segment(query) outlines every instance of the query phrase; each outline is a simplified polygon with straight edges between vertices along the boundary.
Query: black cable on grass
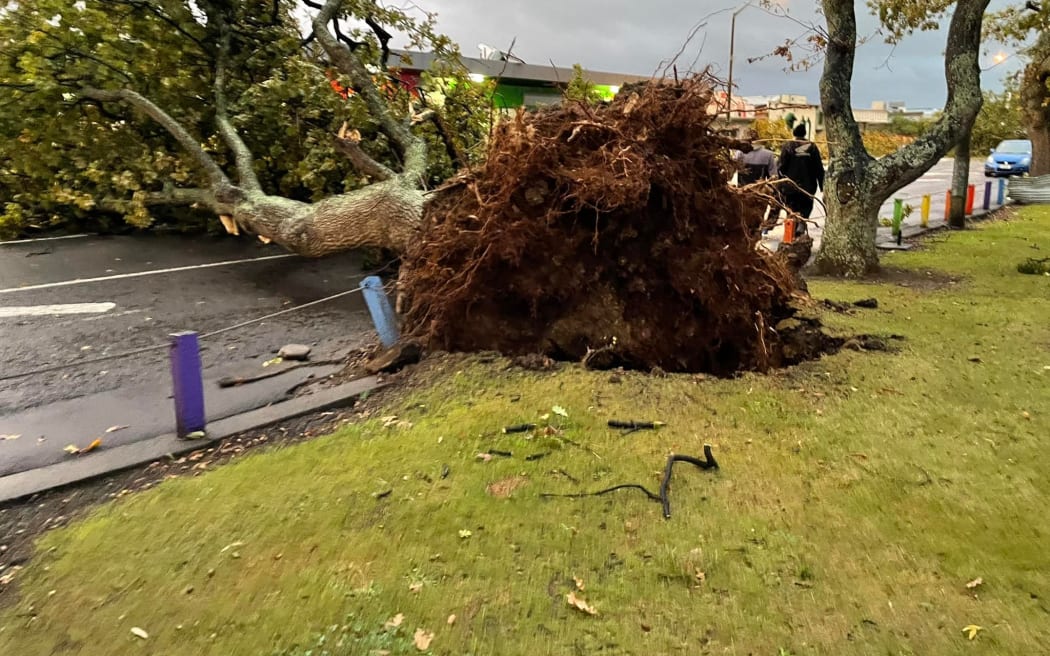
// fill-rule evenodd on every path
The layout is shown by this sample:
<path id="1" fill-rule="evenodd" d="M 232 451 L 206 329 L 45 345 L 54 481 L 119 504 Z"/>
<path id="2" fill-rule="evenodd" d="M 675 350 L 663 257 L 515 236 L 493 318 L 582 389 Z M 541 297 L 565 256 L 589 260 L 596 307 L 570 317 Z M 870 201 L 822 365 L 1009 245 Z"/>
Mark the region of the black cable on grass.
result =
<path id="1" fill-rule="evenodd" d="M 666 464 L 662 481 L 659 490 L 659 494 L 655 494 L 640 484 L 623 484 L 604 489 L 596 492 L 560 494 L 552 493 L 541 493 L 541 498 L 580 498 L 592 496 L 600 496 L 621 489 L 637 489 L 641 491 L 651 500 L 661 502 L 665 519 L 670 519 L 671 511 L 669 495 L 671 478 L 675 462 L 686 462 L 692 464 L 701 469 L 718 469 L 719 466 L 713 455 L 711 446 L 705 444 L 703 448 L 704 452 L 704 460 L 692 456 L 675 454 L 669 455 Z"/>
<path id="2" fill-rule="evenodd" d="M 536 424 L 527 423 L 518 425 L 510 426 L 503 428 L 502 431 L 504 434 L 521 433 L 530 431 L 536 428 Z"/>

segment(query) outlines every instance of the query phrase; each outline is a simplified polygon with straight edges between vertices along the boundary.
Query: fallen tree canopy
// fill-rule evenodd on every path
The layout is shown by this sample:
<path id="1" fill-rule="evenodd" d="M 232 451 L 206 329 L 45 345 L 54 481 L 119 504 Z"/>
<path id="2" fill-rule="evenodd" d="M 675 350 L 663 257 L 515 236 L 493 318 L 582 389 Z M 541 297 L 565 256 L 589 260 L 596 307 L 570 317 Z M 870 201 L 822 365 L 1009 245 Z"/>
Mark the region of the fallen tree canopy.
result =
<path id="1" fill-rule="evenodd" d="M 483 167 L 460 175 L 434 193 L 425 209 L 423 237 L 411 247 L 402 265 L 406 331 L 433 349 L 468 351 L 495 349 L 509 355 L 541 352 L 554 358 L 584 360 L 593 365 L 728 374 L 742 370 L 768 370 L 812 355 L 781 328 L 811 325 L 793 320 L 798 295 L 793 273 L 784 262 L 758 247 L 767 199 L 756 192 L 732 188 L 727 184 L 732 168 L 726 140 L 709 129 L 714 117 L 707 113 L 714 86 L 709 78 L 701 74 L 677 84 L 652 83 L 625 87 L 611 104 L 593 108 L 574 102 L 534 113 L 520 112 L 497 127 Z"/>

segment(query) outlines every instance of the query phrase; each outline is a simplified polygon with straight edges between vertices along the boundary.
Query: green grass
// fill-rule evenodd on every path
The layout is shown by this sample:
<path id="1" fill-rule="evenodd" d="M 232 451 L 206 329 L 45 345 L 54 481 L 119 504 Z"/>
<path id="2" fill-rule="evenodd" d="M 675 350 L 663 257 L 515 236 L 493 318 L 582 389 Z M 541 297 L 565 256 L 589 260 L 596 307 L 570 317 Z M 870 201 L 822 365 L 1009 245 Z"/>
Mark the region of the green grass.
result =
<path id="1" fill-rule="evenodd" d="M 1050 277 L 1018 275 L 1016 263 L 1050 249 L 1050 211 L 1026 208 L 1014 219 L 943 237 L 923 251 L 891 255 L 886 264 L 963 276 L 962 282 L 937 289 L 814 280 L 814 296 L 846 300 L 876 295 L 881 308 L 824 317 L 836 330 L 907 335 L 901 354 L 846 352 L 773 375 L 721 380 L 627 374 L 616 384 L 608 374 L 567 367 L 555 374 L 533 374 L 469 360 L 434 373 L 434 382 L 388 410 L 413 425 L 384 427 L 378 416 L 312 442 L 249 457 L 197 478 L 174 480 L 99 509 L 88 519 L 43 537 L 37 555 L 20 574 L 21 597 L 0 612 L 0 654 L 216 655 L 417 653 L 411 638 L 418 627 L 434 633 L 433 654 L 829 654 L 1050 654 Z M 655 489 L 668 452 L 699 454 L 704 441 L 712 443 L 723 469 L 716 473 L 679 468 L 672 489 L 673 517 L 664 521 L 659 505 L 630 490 L 598 498 L 543 500 L 540 492 L 575 492 L 635 481 Z M 555 404 L 567 409 L 562 440 L 499 435 L 502 426 L 535 420 Z M 604 427 L 608 419 L 662 419 L 666 428 L 623 436 Z M 581 595 L 599 614 L 587 616 L 565 603 L 575 576 L 585 581 Z M 487 485 L 519 475 L 526 480 L 508 499 L 489 495 Z M 475 455 L 490 449 L 513 451 L 515 458 L 481 462 Z M 961 629 L 971 623 L 984 627 L 971 643 Z M 404 623 L 388 630 L 383 624 L 400 612 Z M 985 583 L 971 592 L 964 585 L 979 576 Z M 131 635 L 132 626 L 148 631 L 148 641 Z M 544 451 L 552 454 L 534 462 L 523 456 Z"/>

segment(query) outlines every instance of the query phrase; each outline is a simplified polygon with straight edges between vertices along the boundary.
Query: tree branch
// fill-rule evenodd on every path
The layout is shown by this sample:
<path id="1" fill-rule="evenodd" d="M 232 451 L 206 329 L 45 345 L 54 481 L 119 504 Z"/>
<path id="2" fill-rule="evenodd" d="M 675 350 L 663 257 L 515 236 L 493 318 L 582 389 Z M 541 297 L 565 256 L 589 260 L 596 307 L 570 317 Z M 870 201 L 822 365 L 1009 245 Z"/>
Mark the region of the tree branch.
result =
<path id="1" fill-rule="evenodd" d="M 190 33 L 185 27 L 182 22 L 168 15 L 159 7 L 149 0 L 128 0 L 130 6 L 148 11 L 158 18 L 184 37 L 188 39 L 198 46 L 202 52 L 207 52 L 207 48 L 202 40 Z"/>
<path id="2" fill-rule="evenodd" d="M 916 180 L 935 162 L 945 155 L 974 122 L 983 102 L 980 84 L 980 68 L 978 59 L 981 41 L 983 18 L 990 0 L 958 0 L 949 26 L 945 56 L 945 75 L 948 93 L 943 113 L 927 133 L 912 144 L 876 162 L 872 168 L 876 188 L 881 189 L 887 196 Z"/>
<path id="3" fill-rule="evenodd" d="M 137 201 L 148 207 L 171 206 L 202 206 L 218 214 L 233 214 L 235 204 L 220 202 L 212 190 L 199 188 L 177 188 L 170 183 L 166 183 L 162 191 L 137 192 L 134 199 L 106 197 L 97 202 L 96 207 L 103 210 L 119 213 L 125 213 L 131 204 Z"/>
<path id="4" fill-rule="evenodd" d="M 335 146 L 338 151 L 349 159 L 352 164 L 359 172 L 372 178 L 377 181 L 382 181 L 395 177 L 396 173 L 364 152 L 359 143 L 351 139 L 339 136 L 335 140 Z"/>
<path id="5" fill-rule="evenodd" d="M 313 19 L 313 27 L 316 38 L 336 68 L 348 76 L 355 90 L 364 101 L 372 117 L 377 120 L 382 131 L 396 146 L 403 158 L 403 175 L 412 179 L 416 184 L 421 183 L 426 167 L 426 146 L 422 139 L 415 136 L 408 127 L 397 119 L 373 81 L 372 76 L 357 56 L 339 42 L 328 29 L 328 24 L 335 20 L 343 4 L 343 0 L 327 0 Z"/>
<path id="6" fill-rule="evenodd" d="M 219 166 L 205 151 L 197 140 L 177 121 L 149 100 L 136 92 L 128 89 L 114 90 L 103 90 L 87 87 L 78 91 L 81 97 L 102 102 L 113 101 L 125 102 L 139 109 L 167 130 L 194 159 L 205 172 L 210 182 L 217 192 L 234 189 L 229 179 Z"/>
<path id="7" fill-rule="evenodd" d="M 821 103 L 829 140 L 837 143 L 847 152 L 859 154 L 862 161 L 868 161 L 872 159 L 864 147 L 860 131 L 852 112 L 851 103 L 851 89 L 857 38 L 857 27 L 854 0 L 824 0 L 823 5 L 827 23 L 828 42 L 826 48 L 824 67 L 820 82 Z"/>
<path id="8" fill-rule="evenodd" d="M 219 213 L 232 213 L 232 207 L 222 207 L 216 200 L 214 193 L 210 189 L 192 188 L 177 188 L 171 185 L 165 185 L 164 190 L 159 192 L 146 192 L 144 199 L 146 206 L 156 206 L 167 205 L 172 206 L 195 205 L 201 205 L 209 207 L 218 211 L 227 210 Z"/>
<path id="9" fill-rule="evenodd" d="M 365 22 L 373 32 L 380 43 L 381 49 L 381 65 L 385 71 L 388 64 L 390 50 L 389 45 L 392 35 L 381 26 L 372 16 L 366 17 Z"/>
<path id="10" fill-rule="evenodd" d="M 250 150 L 237 133 L 228 116 L 228 107 L 225 91 L 226 80 L 231 48 L 231 32 L 229 24 L 218 11 L 209 13 L 209 19 L 217 22 L 220 35 L 215 72 L 214 91 L 216 106 L 216 123 L 220 134 L 233 153 L 240 184 L 251 191 L 261 191 L 261 186 L 254 169 L 254 158 Z"/>

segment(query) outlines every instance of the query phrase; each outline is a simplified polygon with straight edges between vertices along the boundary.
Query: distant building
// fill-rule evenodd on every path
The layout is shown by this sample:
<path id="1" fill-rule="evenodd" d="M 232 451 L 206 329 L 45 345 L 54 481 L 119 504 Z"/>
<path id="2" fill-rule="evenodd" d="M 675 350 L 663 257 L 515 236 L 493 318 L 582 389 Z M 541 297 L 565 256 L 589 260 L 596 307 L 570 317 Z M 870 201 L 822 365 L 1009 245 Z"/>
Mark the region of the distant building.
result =
<path id="1" fill-rule="evenodd" d="M 527 64 L 516 58 L 507 56 L 497 51 L 491 51 L 490 58 L 461 57 L 461 61 L 472 79 L 498 79 L 494 100 L 497 107 L 501 109 L 532 108 L 560 103 L 565 89 L 575 73 L 572 68 Z M 396 51 L 391 56 L 391 65 L 400 70 L 401 82 L 411 88 L 419 85 L 422 73 L 430 69 L 437 59 L 432 53 Z M 649 77 L 618 73 L 584 70 L 584 76 L 604 98 L 611 99 L 625 83 L 648 81 Z"/>
<path id="2" fill-rule="evenodd" d="M 726 93 L 717 94 L 708 111 L 719 116 L 718 122 L 726 132 L 742 137 L 755 119 L 776 121 L 793 119 L 793 123 L 802 122 L 806 124 L 811 138 L 818 139 L 825 127 L 824 115 L 820 104 L 811 104 L 805 96 L 785 94 L 772 96 L 733 96 L 728 104 Z M 853 116 L 862 131 L 888 125 L 893 115 L 915 120 L 929 118 L 939 111 L 930 109 L 908 109 L 903 101 L 875 101 L 870 108 L 852 108 Z"/>
<path id="3" fill-rule="evenodd" d="M 533 108 L 561 103 L 565 89 L 574 74 L 573 68 L 528 64 L 515 57 L 486 46 L 481 46 L 483 57 L 460 57 L 471 79 L 498 79 L 494 100 L 498 108 L 509 111 L 521 107 Z M 727 134 L 742 138 L 755 119 L 806 124 L 811 138 L 820 139 L 825 127 L 824 114 L 819 104 L 811 103 L 805 95 L 784 94 L 765 96 L 730 96 L 723 90 L 714 94 L 707 113 L 716 116 L 715 127 Z M 853 116 L 863 130 L 888 124 L 894 115 L 917 119 L 931 116 L 937 110 L 909 110 L 903 101 L 875 101 L 870 108 L 853 108 Z M 422 74 L 436 62 L 435 54 L 421 52 L 393 51 L 390 65 L 398 70 L 402 84 L 411 89 L 420 87 Z M 606 100 L 611 99 L 624 84 L 648 81 L 651 77 L 584 69 L 584 76 Z"/>

